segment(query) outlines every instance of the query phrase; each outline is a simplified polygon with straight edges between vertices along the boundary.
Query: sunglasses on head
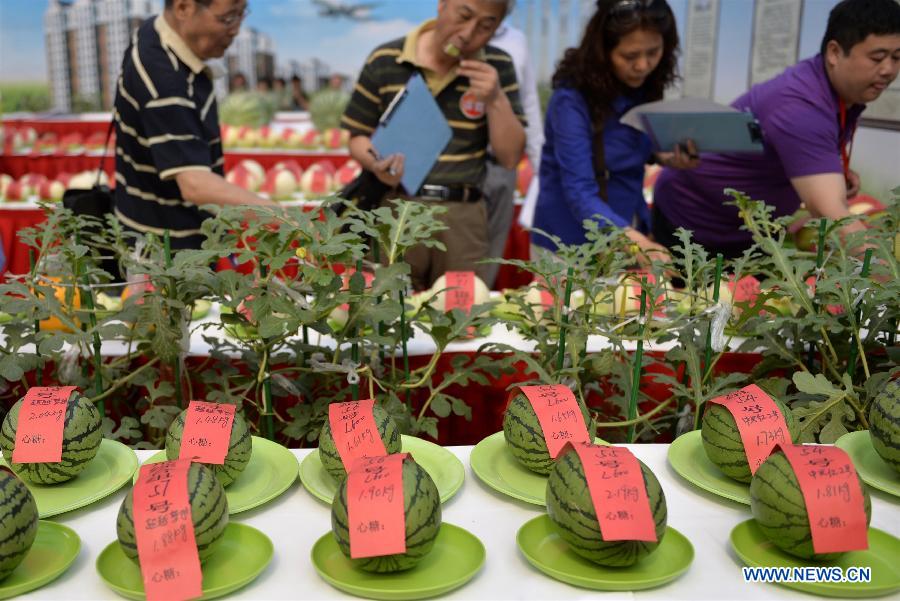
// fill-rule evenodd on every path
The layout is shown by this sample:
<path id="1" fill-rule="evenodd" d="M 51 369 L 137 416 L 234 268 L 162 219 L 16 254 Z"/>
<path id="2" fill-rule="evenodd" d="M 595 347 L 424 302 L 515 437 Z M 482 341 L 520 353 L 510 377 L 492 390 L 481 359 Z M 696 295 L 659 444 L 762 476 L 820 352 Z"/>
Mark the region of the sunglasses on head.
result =
<path id="1" fill-rule="evenodd" d="M 620 23 L 626 23 L 636 21 L 640 18 L 642 12 L 651 12 L 655 15 L 663 16 L 665 12 L 664 9 L 665 4 L 664 0 L 619 0 L 610 9 L 608 13 L 610 19 Z"/>

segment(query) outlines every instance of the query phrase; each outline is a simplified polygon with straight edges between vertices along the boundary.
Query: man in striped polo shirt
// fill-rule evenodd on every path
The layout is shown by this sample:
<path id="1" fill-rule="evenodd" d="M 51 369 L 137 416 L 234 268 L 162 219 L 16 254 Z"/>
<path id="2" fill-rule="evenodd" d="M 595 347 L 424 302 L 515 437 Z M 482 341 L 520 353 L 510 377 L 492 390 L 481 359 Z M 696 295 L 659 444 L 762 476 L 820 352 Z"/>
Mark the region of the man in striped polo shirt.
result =
<path id="1" fill-rule="evenodd" d="M 488 255 L 487 212 L 480 188 L 485 176 L 487 148 L 489 143 L 498 163 L 508 168 L 516 168 L 525 144 L 524 119 L 513 64 L 509 55 L 487 44 L 513 4 L 513 0 L 439 0 L 437 19 L 425 22 L 404 37 L 379 46 L 369 56 L 356 84 L 350 103 L 342 118 L 342 125 L 351 132 L 350 151 L 353 157 L 388 186 L 396 190 L 403 175 L 403 156 L 377 157 L 370 140 L 381 115 L 414 73 L 421 73 L 453 131 L 453 136 L 419 190 L 389 192 L 388 199 L 401 194 L 425 202 L 441 203 L 448 211 L 442 218 L 448 228 L 436 236 L 446 247 L 446 252 L 417 246 L 405 257 L 411 267 L 413 284 L 418 289 L 427 288 L 446 271 L 474 271 L 485 278 L 485 266 L 475 264 Z"/>
<path id="2" fill-rule="evenodd" d="M 169 229 L 173 249 L 199 248 L 203 240 L 200 227 L 219 205 L 277 205 L 225 181 L 223 152 L 211 71 L 204 61 L 222 56 L 237 34 L 248 11 L 245 0 L 166 0 L 164 13 L 145 22 L 135 30 L 122 66 L 113 113 L 116 126 L 116 168 L 115 213 L 125 228 L 142 234 L 151 233 L 161 236 Z"/>

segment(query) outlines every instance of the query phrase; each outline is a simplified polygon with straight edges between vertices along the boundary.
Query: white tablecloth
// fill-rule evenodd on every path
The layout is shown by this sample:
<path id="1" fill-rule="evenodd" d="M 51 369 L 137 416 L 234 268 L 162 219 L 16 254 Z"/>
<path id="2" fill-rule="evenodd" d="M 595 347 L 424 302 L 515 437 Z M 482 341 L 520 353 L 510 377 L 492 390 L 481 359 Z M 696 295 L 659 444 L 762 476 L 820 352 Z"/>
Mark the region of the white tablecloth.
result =
<path id="1" fill-rule="evenodd" d="M 540 507 L 522 503 L 495 492 L 481 483 L 467 465 L 472 447 L 447 447 L 466 464 L 466 482 L 455 497 L 444 506 L 444 521 L 465 528 L 480 538 L 487 550 L 485 566 L 473 580 L 445 598 L 486 600 L 541 599 L 657 599 L 661 600 L 744 599 L 812 599 L 808 595 L 770 584 L 744 584 L 738 559 L 729 546 L 730 529 L 750 517 L 750 508 L 703 492 L 682 479 L 666 464 L 667 445 L 630 445 L 631 450 L 655 472 L 667 497 L 669 525 L 686 535 L 695 548 L 695 559 L 687 574 L 665 587 L 633 593 L 603 593 L 574 587 L 552 579 L 532 567 L 517 550 L 516 533 L 520 526 L 543 511 Z M 314 542 L 330 529 L 330 508 L 307 493 L 298 479 L 290 490 L 271 503 L 232 518 L 262 530 L 275 544 L 275 557 L 258 579 L 232 596 L 239 599 L 340 599 L 348 596 L 330 586 L 316 574 L 309 555 Z M 52 518 L 74 529 L 82 537 L 83 547 L 77 561 L 58 580 L 22 598 L 29 599 L 116 599 L 120 598 L 103 584 L 93 564 L 104 547 L 116 538 L 115 525 L 117 512 L 125 491 L 82 510 Z M 870 489 L 873 508 L 872 525 L 900 538 L 900 506 L 897 499 Z M 295 450 L 300 461 L 312 450 Z M 139 451 L 142 461 L 153 452 Z"/>

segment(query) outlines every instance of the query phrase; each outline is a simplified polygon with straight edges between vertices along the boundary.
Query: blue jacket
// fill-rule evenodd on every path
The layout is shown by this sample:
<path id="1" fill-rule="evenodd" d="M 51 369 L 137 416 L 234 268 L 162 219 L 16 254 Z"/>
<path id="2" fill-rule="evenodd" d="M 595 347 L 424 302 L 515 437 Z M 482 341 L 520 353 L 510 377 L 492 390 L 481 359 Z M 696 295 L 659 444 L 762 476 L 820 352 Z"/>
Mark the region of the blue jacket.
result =
<path id="1" fill-rule="evenodd" d="M 547 110 L 544 143 L 540 168 L 540 186 L 533 227 L 557 236 L 567 245 L 586 242 L 583 221 L 601 216 L 601 223 L 622 227 L 636 223 L 638 230 L 649 231 L 650 216 L 643 194 L 644 166 L 653 153 L 650 139 L 646 134 L 619 122 L 622 115 L 640 102 L 637 98 L 621 96 L 613 102 L 614 114 L 605 121 L 603 135 L 606 167 L 610 174 L 607 189 L 608 198 L 602 199 L 595 175 L 593 147 L 593 130 L 588 106 L 580 91 L 562 87 L 554 91 Z M 551 249 L 555 246 L 550 240 L 535 233 L 532 238 L 535 244 Z"/>

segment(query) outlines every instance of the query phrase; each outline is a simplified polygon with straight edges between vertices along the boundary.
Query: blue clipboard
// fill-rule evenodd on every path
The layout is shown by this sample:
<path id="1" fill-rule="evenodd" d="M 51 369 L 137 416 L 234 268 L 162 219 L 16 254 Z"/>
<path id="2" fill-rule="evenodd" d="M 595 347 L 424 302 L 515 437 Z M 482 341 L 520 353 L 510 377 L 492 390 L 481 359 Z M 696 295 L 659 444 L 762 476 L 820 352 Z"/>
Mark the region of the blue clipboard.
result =
<path id="1" fill-rule="evenodd" d="M 653 142 L 655 150 L 667 152 L 689 139 L 694 141 L 699 152 L 732 153 L 762 153 L 764 149 L 760 128 L 753 115 L 746 112 L 699 112 L 695 113 L 681 112 L 646 112 L 639 115 L 645 130 Z"/>
<path id="2" fill-rule="evenodd" d="M 441 154 L 452 139 L 452 130 L 429 89 L 420 74 L 414 73 L 405 88 L 398 93 L 379 120 L 379 124 L 371 138 L 371 142 L 380 156 L 385 157 L 397 153 L 403 154 L 405 158 L 404 173 L 401 182 L 408 194 L 413 195 L 419 190 Z"/>

